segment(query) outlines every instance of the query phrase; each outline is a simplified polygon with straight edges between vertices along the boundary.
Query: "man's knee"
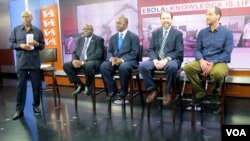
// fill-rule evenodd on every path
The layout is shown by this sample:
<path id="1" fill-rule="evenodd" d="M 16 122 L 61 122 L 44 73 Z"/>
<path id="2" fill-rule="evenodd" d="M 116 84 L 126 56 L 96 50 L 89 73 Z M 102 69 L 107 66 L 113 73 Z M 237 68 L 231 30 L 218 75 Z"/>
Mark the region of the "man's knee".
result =
<path id="1" fill-rule="evenodd" d="M 225 73 L 225 72 L 218 70 L 214 70 L 210 73 L 211 77 L 212 77 L 216 80 L 223 80 L 226 74 Z"/>
<path id="2" fill-rule="evenodd" d="M 119 71 L 124 72 L 126 72 L 130 70 L 131 68 L 131 66 L 125 63 L 121 63 L 123 64 L 120 64 L 119 69 Z"/>
<path id="3" fill-rule="evenodd" d="M 100 65 L 100 69 L 101 71 L 105 71 L 109 66 L 109 62 L 106 61 L 104 62 Z"/>
<path id="4" fill-rule="evenodd" d="M 186 65 L 185 63 L 184 70 L 186 72 L 190 72 L 188 71 L 192 70 L 192 64 L 191 63 L 187 63 Z"/>

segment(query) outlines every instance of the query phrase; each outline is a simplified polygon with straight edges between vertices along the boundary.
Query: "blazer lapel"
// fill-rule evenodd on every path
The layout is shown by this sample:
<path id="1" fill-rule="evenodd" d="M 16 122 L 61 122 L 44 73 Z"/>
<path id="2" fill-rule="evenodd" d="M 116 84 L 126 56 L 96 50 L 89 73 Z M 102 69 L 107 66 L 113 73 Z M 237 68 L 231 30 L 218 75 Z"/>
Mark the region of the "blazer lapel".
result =
<path id="1" fill-rule="evenodd" d="M 166 46 L 170 43 L 173 33 L 174 32 L 172 28 L 173 28 L 172 26 L 168 34 L 168 35 L 165 46 Z"/>

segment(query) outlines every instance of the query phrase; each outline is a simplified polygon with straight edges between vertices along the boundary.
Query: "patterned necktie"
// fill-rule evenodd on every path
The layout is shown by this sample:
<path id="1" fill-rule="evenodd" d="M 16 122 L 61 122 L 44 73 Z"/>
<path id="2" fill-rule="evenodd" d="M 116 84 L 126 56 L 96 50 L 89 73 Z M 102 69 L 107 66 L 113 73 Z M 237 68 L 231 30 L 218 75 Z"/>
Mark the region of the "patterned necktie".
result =
<path id="1" fill-rule="evenodd" d="M 159 57 L 162 59 L 164 59 L 165 56 L 164 49 L 166 43 L 167 35 L 167 31 L 164 31 L 163 39 L 161 45 L 161 47 L 159 53 Z"/>
<path id="2" fill-rule="evenodd" d="M 83 48 L 81 53 L 80 60 L 85 60 L 85 56 L 88 44 L 88 42 L 89 38 L 85 38 L 85 40 Z"/>
<path id="3" fill-rule="evenodd" d="M 118 47 L 117 52 L 119 52 L 121 48 L 123 40 L 123 35 L 122 32 L 119 36 L 118 43 Z"/>

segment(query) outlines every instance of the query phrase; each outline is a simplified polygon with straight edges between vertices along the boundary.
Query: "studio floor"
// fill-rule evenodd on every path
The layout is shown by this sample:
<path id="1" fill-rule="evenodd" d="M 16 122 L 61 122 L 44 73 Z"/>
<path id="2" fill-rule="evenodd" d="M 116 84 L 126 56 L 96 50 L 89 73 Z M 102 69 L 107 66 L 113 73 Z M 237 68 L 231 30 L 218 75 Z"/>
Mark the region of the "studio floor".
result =
<path id="1" fill-rule="evenodd" d="M 13 121 L 12 118 L 15 112 L 16 84 L 16 79 L 4 79 L 3 83 L 0 87 L 0 141 L 221 141 L 220 113 L 215 113 L 210 110 L 204 112 L 203 125 L 201 125 L 200 111 L 196 111 L 195 125 L 192 127 L 191 120 L 191 110 L 185 109 L 182 113 L 178 104 L 177 107 L 176 122 L 172 123 L 172 113 L 171 106 L 167 106 L 160 110 L 159 102 L 153 102 L 151 109 L 151 117 L 148 121 L 146 107 L 142 107 L 139 97 L 135 99 L 134 114 L 131 119 L 129 103 L 125 108 L 119 104 L 112 103 L 112 112 L 110 116 L 107 111 L 108 107 L 105 92 L 97 96 L 97 101 L 96 114 L 93 115 L 91 98 L 83 95 L 79 95 L 78 104 L 78 111 L 75 110 L 73 96 L 69 94 L 73 91 L 73 87 L 60 86 L 59 88 L 61 96 L 60 105 L 59 107 L 55 107 L 51 93 L 43 93 L 43 101 L 40 106 L 42 110 L 42 114 L 34 114 L 32 108 L 32 89 L 30 83 L 28 83 L 26 106 L 24 112 L 24 118 L 19 120 Z M 233 97 L 226 97 L 226 111 L 227 109 L 225 124 L 231 125 L 240 124 L 249 124 L 250 120 L 250 99 L 246 99 Z"/>

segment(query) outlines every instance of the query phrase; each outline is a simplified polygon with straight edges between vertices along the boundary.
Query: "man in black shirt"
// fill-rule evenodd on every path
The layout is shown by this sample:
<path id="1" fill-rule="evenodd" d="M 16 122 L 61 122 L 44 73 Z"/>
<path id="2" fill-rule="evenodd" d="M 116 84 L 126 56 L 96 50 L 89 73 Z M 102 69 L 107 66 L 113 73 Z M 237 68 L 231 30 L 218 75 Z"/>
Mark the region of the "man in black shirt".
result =
<path id="1" fill-rule="evenodd" d="M 26 98 L 27 84 L 28 75 L 30 76 L 33 92 L 33 109 L 35 113 L 39 113 L 41 112 L 39 107 L 40 103 L 40 87 L 41 83 L 40 68 L 40 64 L 39 50 L 45 49 L 44 48 L 44 44 L 45 44 L 43 36 L 41 30 L 31 24 L 32 18 L 33 20 L 32 14 L 28 11 L 24 11 L 21 15 L 22 20 L 23 24 L 18 26 L 14 28 L 9 39 L 10 44 L 10 48 L 14 49 L 16 51 L 17 73 L 18 82 L 17 83 L 17 97 L 16 112 L 14 116 L 13 115 L 13 120 L 15 120 L 23 117 L 24 113 L 23 112 L 25 105 Z M 31 35 L 31 39 L 30 42 L 27 42 L 27 37 Z"/>

